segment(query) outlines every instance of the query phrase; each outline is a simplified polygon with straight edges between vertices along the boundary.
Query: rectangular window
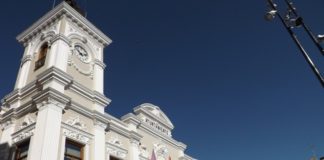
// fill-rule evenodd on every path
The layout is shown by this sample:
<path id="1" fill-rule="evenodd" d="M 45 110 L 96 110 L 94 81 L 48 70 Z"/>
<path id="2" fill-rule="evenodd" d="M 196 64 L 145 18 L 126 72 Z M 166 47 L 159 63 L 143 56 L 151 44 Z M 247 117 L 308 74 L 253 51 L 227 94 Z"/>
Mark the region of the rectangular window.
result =
<path id="1" fill-rule="evenodd" d="M 70 140 L 67 140 L 66 143 L 65 147 L 64 160 L 83 160 L 83 155 L 84 145 L 78 143 Z"/>
<path id="2" fill-rule="evenodd" d="M 22 143 L 17 145 L 15 156 L 15 160 L 27 160 L 28 153 L 29 147 L 29 142 L 31 141 L 27 140 L 29 141 L 26 141 Z"/>

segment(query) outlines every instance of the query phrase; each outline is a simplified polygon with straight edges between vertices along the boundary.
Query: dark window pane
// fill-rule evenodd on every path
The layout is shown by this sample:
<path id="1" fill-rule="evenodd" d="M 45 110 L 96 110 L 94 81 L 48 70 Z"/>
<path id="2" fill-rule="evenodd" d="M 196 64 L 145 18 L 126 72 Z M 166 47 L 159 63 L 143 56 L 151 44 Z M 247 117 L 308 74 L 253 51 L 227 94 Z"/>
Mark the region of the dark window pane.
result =
<path id="1" fill-rule="evenodd" d="M 66 142 L 65 149 L 65 153 L 64 160 L 82 160 L 83 150 L 83 145 L 77 143 L 72 141 L 67 140 Z"/>

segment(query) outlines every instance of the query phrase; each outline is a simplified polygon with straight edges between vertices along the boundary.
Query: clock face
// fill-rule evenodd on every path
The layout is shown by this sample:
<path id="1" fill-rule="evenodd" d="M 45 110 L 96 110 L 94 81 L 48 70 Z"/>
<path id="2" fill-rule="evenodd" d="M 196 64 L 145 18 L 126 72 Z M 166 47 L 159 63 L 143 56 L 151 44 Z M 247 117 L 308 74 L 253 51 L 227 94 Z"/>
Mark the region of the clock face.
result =
<path id="1" fill-rule="evenodd" d="M 76 54 L 77 56 L 81 61 L 86 63 L 89 62 L 90 58 L 89 55 L 85 49 L 79 45 L 75 45 Z"/>

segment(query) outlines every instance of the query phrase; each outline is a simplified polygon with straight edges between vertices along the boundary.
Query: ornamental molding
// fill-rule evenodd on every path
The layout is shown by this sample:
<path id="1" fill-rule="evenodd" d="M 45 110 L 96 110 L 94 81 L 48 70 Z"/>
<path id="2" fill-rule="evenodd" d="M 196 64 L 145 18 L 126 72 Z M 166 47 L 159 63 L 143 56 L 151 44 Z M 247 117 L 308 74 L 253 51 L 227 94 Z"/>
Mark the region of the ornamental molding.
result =
<path id="1" fill-rule="evenodd" d="M 34 135 L 35 129 L 35 123 L 33 123 L 33 124 L 13 134 L 12 135 L 12 139 L 14 143 L 17 143 L 29 138 Z"/>
<path id="2" fill-rule="evenodd" d="M 71 49 L 71 50 L 68 55 L 68 65 L 73 67 L 75 69 L 80 73 L 86 76 L 89 76 L 92 80 L 94 76 L 94 64 L 91 60 L 91 62 L 89 62 L 88 67 L 89 65 L 89 70 L 85 70 L 79 67 L 73 60 L 73 55 L 76 55 L 75 51 L 73 50 L 75 49 Z"/>
<path id="3" fill-rule="evenodd" d="M 0 125 L 1 129 L 1 130 L 5 130 L 9 127 L 14 124 L 13 120 L 8 120 L 4 122 Z"/>
<path id="4" fill-rule="evenodd" d="M 59 40 L 61 40 L 67 44 L 68 46 L 72 46 L 72 43 L 69 39 L 69 38 L 62 34 L 55 34 L 57 35 L 52 35 L 54 36 L 50 39 L 50 43 L 48 44 L 52 44 Z"/>
<path id="5" fill-rule="evenodd" d="M 44 109 L 46 107 L 50 105 L 48 104 L 52 104 L 60 108 L 60 109 L 64 109 L 66 105 L 66 104 L 63 103 L 53 98 L 49 97 L 45 99 L 39 103 L 35 104 L 37 105 L 37 109 L 40 110 Z"/>
<path id="6" fill-rule="evenodd" d="M 160 123 L 160 124 L 165 126 L 168 130 L 172 130 L 174 127 L 174 126 L 170 120 L 167 116 L 158 106 L 148 103 L 144 103 L 134 108 L 134 111 L 136 115 L 138 115 L 142 113 L 144 116 L 149 118 L 155 121 Z"/>
<path id="7" fill-rule="evenodd" d="M 109 138 L 108 142 L 111 144 L 116 145 L 114 146 L 122 147 L 123 145 L 119 138 L 117 137 L 113 137 Z"/>
<path id="8" fill-rule="evenodd" d="M 37 76 L 37 79 L 31 82 L 22 88 L 16 89 L 10 93 L 5 96 L 2 100 L 2 106 L 5 106 L 1 109 L 4 110 L 8 110 L 12 109 L 11 104 L 13 104 L 16 102 L 40 91 L 39 89 L 46 83 L 51 80 L 55 80 L 65 85 L 69 84 L 72 80 L 72 77 L 67 74 L 59 69 L 54 67 L 52 67 Z M 68 103 L 69 99 L 69 98 L 62 94 L 57 92 L 53 91 L 54 89 L 49 90 L 51 91 L 46 90 L 51 93 L 45 93 L 43 90 L 42 92 L 37 94 L 37 96 L 33 96 L 34 98 L 32 99 L 36 100 L 35 99 L 39 100 L 49 95 L 51 95 L 55 97 L 59 97 L 58 100 L 63 102 L 64 103 Z"/>
<path id="9" fill-rule="evenodd" d="M 88 144 L 90 140 L 90 138 L 81 133 L 81 132 L 69 130 L 70 129 L 63 129 L 63 133 L 66 137 L 71 139 L 74 140 L 75 140 L 84 144 Z"/>
<path id="10" fill-rule="evenodd" d="M 138 140 L 131 138 L 130 140 L 130 144 L 134 146 L 139 147 L 140 143 Z"/>
<path id="11" fill-rule="evenodd" d="M 34 37 L 39 34 L 49 26 L 51 26 L 59 20 L 64 19 L 69 19 L 84 31 L 90 36 L 101 44 L 105 46 L 109 45 L 112 41 L 103 33 L 92 24 L 84 17 L 81 15 L 76 11 L 68 4 L 66 2 L 62 2 L 44 16 L 37 21 L 30 27 L 22 33 L 21 34 L 17 36 L 17 40 L 21 43 L 25 43 L 29 41 Z"/>
<path id="12" fill-rule="evenodd" d="M 140 155 L 142 157 L 146 159 L 149 158 L 149 153 L 146 145 L 141 144 L 139 147 Z"/>
<path id="13" fill-rule="evenodd" d="M 105 107 L 110 104 L 111 100 L 101 93 L 100 93 L 96 91 L 90 90 L 89 88 L 85 87 L 79 83 L 75 81 L 73 81 L 68 87 L 69 90 L 70 88 L 72 92 L 73 91 L 78 94 L 81 95 L 89 100 L 93 101 L 98 104 Z"/>
<path id="14" fill-rule="evenodd" d="M 173 139 L 172 137 L 167 136 L 163 134 L 159 134 L 161 133 L 156 131 L 157 130 L 152 130 L 151 127 L 146 124 L 140 124 L 138 128 L 143 131 L 151 135 L 156 138 L 163 140 L 165 142 L 166 142 L 171 145 L 182 150 L 185 150 L 186 149 L 186 145 Z"/>
<path id="15" fill-rule="evenodd" d="M 106 144 L 106 150 L 107 154 L 115 156 L 115 157 L 123 159 L 126 158 L 126 157 L 128 153 L 128 151 L 127 150 L 113 144 L 107 143 Z"/>
<path id="16" fill-rule="evenodd" d="M 19 129 L 22 129 L 27 127 L 35 123 L 35 119 L 33 118 L 29 115 L 29 114 L 25 116 L 22 122 L 19 127 Z"/>
<path id="17" fill-rule="evenodd" d="M 51 80 L 55 80 L 59 82 L 63 85 L 65 85 L 69 84 L 73 80 L 72 76 L 69 75 L 65 72 L 60 69 L 55 67 L 52 67 L 37 75 L 37 81 L 42 85 Z"/>
<path id="18" fill-rule="evenodd" d="M 180 156 L 179 160 L 198 160 L 188 155 L 185 155 L 181 157 Z"/>
<path id="19" fill-rule="evenodd" d="M 46 39 L 51 39 L 57 34 L 56 31 L 52 30 L 48 31 L 46 31 L 41 33 L 40 36 L 40 41 L 44 41 Z M 32 43 L 34 43 L 33 41 Z"/>
<path id="20" fill-rule="evenodd" d="M 156 152 L 156 155 L 158 159 L 163 159 L 167 158 L 169 152 L 165 144 L 161 143 L 162 142 L 158 142 L 153 144 L 155 152 Z"/>
<path id="21" fill-rule="evenodd" d="M 152 128 L 152 129 L 157 131 L 167 136 L 172 137 L 171 131 L 162 125 L 158 122 L 149 118 L 143 116 L 142 118 L 141 116 L 141 120 L 143 124 L 144 123 Z"/>
<path id="22" fill-rule="evenodd" d="M 69 125 L 79 129 L 82 130 L 86 130 L 87 128 L 85 124 L 81 121 L 79 116 L 75 116 L 77 117 L 70 117 L 65 123 Z"/>
<path id="23" fill-rule="evenodd" d="M 106 64 L 101 61 L 97 59 L 95 59 L 94 62 L 95 65 L 97 65 L 103 69 L 107 68 L 106 67 Z"/>
<path id="24" fill-rule="evenodd" d="M 94 122 L 94 126 L 96 126 L 100 127 L 104 129 L 106 129 L 108 125 L 100 121 L 96 120 L 92 121 Z"/>
<path id="25" fill-rule="evenodd" d="M 91 139 L 93 139 L 94 136 L 92 134 L 85 132 L 85 131 L 70 125 L 63 122 L 62 123 L 62 132 L 64 136 L 72 140 L 74 140 L 83 144 L 89 144 Z"/>
<path id="26" fill-rule="evenodd" d="M 32 55 L 27 55 L 23 57 L 21 61 L 21 66 L 25 65 L 23 64 L 29 61 L 32 61 L 33 57 Z"/>

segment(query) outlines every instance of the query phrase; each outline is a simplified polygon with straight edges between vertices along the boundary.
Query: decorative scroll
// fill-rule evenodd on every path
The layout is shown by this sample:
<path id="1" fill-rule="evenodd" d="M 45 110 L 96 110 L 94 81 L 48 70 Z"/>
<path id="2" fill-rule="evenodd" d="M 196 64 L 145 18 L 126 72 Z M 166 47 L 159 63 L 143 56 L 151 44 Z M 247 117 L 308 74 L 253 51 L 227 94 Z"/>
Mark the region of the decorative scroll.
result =
<path id="1" fill-rule="evenodd" d="M 126 158 L 127 152 L 126 150 L 122 150 L 122 149 L 116 147 L 108 146 L 107 148 L 107 152 L 109 155 L 113 155 L 114 156 L 122 159 Z"/>
<path id="2" fill-rule="evenodd" d="M 26 131 L 24 131 L 20 133 L 16 136 L 13 138 L 13 142 L 16 143 L 26 139 L 32 136 L 33 136 L 35 130 L 33 128 L 32 130 Z"/>
<path id="3" fill-rule="evenodd" d="M 24 119 L 19 128 L 22 129 L 27 127 L 34 123 L 35 123 L 35 121 L 30 115 L 26 115 Z"/>
<path id="4" fill-rule="evenodd" d="M 90 139 L 82 134 L 82 133 L 76 131 L 72 131 L 67 129 L 63 129 L 63 133 L 66 137 L 76 140 L 80 142 L 84 142 L 82 143 L 86 144 L 88 143 Z"/>
<path id="5" fill-rule="evenodd" d="M 86 129 L 86 125 L 83 123 L 81 121 L 79 116 L 76 116 L 76 117 L 68 119 L 66 122 L 68 124 L 81 130 L 85 130 Z"/>

